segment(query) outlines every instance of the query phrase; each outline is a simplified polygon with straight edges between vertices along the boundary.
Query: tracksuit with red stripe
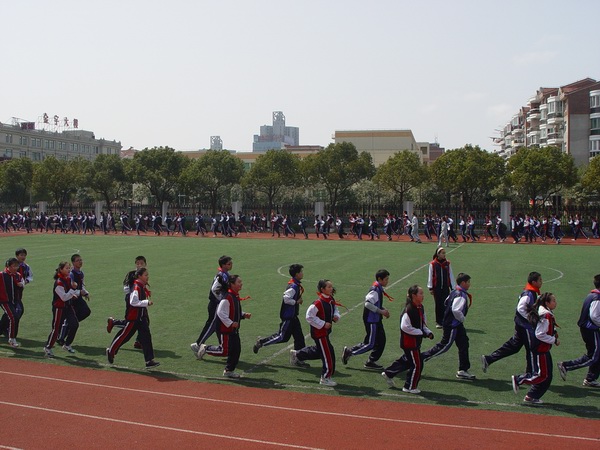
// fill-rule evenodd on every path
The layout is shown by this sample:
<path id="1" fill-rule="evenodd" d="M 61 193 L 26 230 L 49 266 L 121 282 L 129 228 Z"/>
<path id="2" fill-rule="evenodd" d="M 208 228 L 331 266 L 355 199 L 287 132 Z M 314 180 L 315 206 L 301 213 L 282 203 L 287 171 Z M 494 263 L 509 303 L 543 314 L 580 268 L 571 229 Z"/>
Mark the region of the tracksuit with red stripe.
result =
<path id="1" fill-rule="evenodd" d="M 0 308 L 3 312 L 2 318 L 0 320 L 0 330 L 5 330 L 9 339 L 14 339 L 16 336 L 18 319 L 16 314 L 13 300 L 14 296 L 14 286 L 13 279 L 9 273 L 5 271 L 0 274 Z"/>
<path id="2" fill-rule="evenodd" d="M 150 292 L 145 284 L 138 279 L 134 283 L 133 288 L 129 296 L 129 303 L 127 304 L 126 317 L 127 323 L 116 335 L 108 349 L 109 354 L 113 357 L 117 354 L 121 346 L 127 342 L 138 332 L 138 340 L 142 346 L 145 362 L 148 363 L 154 359 L 154 354 L 151 334 L 149 326 L 149 318 L 148 311 Z"/>
<path id="3" fill-rule="evenodd" d="M 440 260 L 436 257 L 430 262 L 427 287 L 434 296 L 436 325 L 442 325 L 445 309 L 444 303 L 454 286 L 454 277 L 450 263 L 448 260 Z"/>
<path id="4" fill-rule="evenodd" d="M 64 345 L 70 346 L 73 342 L 78 329 L 79 325 L 75 312 L 71 303 L 72 299 L 80 295 L 80 289 L 72 289 L 71 279 L 68 277 L 62 277 L 59 272 L 54 283 L 52 307 L 53 316 L 52 329 L 45 346 L 47 349 L 51 349 L 54 345 L 59 336 L 63 322 L 66 321 L 68 330 L 64 340 Z"/>
<path id="5" fill-rule="evenodd" d="M 550 351 L 552 346 L 557 340 L 555 329 L 556 325 L 554 314 L 543 306 L 540 306 L 538 311 L 539 317 L 539 321 L 536 326 L 535 331 L 536 342 L 532 349 L 533 365 L 531 374 L 522 374 L 515 377 L 518 385 L 525 384 L 532 385 L 527 394 L 527 396 L 534 399 L 540 399 L 548 389 L 552 381 L 553 367 Z"/>
<path id="6" fill-rule="evenodd" d="M 225 371 L 229 372 L 233 372 L 238 364 L 241 352 L 241 343 L 239 333 L 239 325 L 241 320 L 245 318 L 245 313 L 242 311 L 239 297 L 233 290 L 229 289 L 227 294 L 219 303 L 216 312 L 217 323 L 216 324 L 216 331 L 220 344 L 219 346 L 212 345 L 206 346 L 206 353 L 212 356 L 223 357 L 227 357 Z M 232 325 L 235 323 L 239 324 L 235 329 Z"/>
<path id="7" fill-rule="evenodd" d="M 423 336 L 429 336 L 431 332 L 426 325 L 426 318 L 423 306 L 418 306 L 411 302 L 405 308 L 401 317 L 400 326 L 401 330 L 400 339 L 400 346 L 404 351 L 404 355 L 392 363 L 389 367 L 385 369 L 385 373 L 388 378 L 392 378 L 404 371 L 408 370 L 404 387 L 407 389 L 416 389 L 418 385 L 423 367 L 423 363 L 420 350 Z"/>
<path id="8" fill-rule="evenodd" d="M 319 293 L 319 298 L 307 309 L 306 318 L 311 327 L 311 336 L 315 342 L 315 346 L 308 346 L 296 352 L 297 359 L 301 361 L 321 359 L 322 363 L 322 377 L 327 378 L 331 378 L 335 371 L 335 352 L 329 338 L 332 328 L 326 329 L 324 324 L 334 322 L 340 318 L 340 314 L 336 306 L 334 297 Z"/>

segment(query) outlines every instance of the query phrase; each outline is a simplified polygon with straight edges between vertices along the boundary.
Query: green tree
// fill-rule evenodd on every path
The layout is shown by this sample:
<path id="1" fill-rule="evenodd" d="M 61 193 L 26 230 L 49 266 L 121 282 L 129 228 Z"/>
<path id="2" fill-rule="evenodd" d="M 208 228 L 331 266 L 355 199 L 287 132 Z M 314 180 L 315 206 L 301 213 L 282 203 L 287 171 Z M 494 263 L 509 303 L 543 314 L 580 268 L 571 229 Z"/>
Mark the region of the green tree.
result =
<path id="1" fill-rule="evenodd" d="M 581 183 L 583 188 L 587 194 L 595 198 L 600 197 L 600 156 L 596 156 L 592 158 L 589 164 L 586 168 L 581 178 Z"/>
<path id="2" fill-rule="evenodd" d="M 535 210 L 538 198 L 544 203 L 552 196 L 559 193 L 564 189 L 573 186 L 577 181 L 577 172 L 573 158 L 556 147 L 542 147 L 540 148 L 520 148 L 516 154 L 511 156 L 508 162 L 509 182 L 523 200 L 532 201 Z"/>
<path id="3" fill-rule="evenodd" d="M 359 153 L 353 143 L 343 142 L 341 143 L 331 144 L 326 148 L 318 153 L 307 156 L 302 162 L 302 171 L 306 180 L 314 187 L 322 186 L 327 192 L 329 199 L 329 205 L 331 212 L 335 214 L 338 202 L 347 198 L 350 192 L 352 185 L 364 179 L 370 178 L 375 174 L 375 170 L 371 155 L 366 152 Z"/>
<path id="4" fill-rule="evenodd" d="M 45 158 L 42 162 L 34 166 L 34 170 L 32 184 L 33 190 L 40 199 L 53 202 L 57 208 L 62 209 L 70 202 L 72 196 L 77 190 L 81 186 L 85 185 L 85 180 L 90 162 L 79 158 L 67 161 L 56 159 L 53 155 Z"/>
<path id="5" fill-rule="evenodd" d="M 0 187 L 1 199 L 7 203 L 15 204 L 18 209 L 22 209 L 31 202 L 32 190 L 32 182 L 34 166 L 31 160 L 27 158 L 19 158 L 3 162 L 0 166 L 0 170 L 2 174 L 0 177 Z"/>
<path id="6" fill-rule="evenodd" d="M 300 166 L 300 160 L 298 156 L 282 150 L 270 150 L 259 156 L 244 177 L 242 181 L 244 187 L 250 187 L 266 196 L 268 203 L 269 211 L 273 210 L 273 206 L 275 201 L 286 188 L 296 185 L 301 176 L 299 168 Z"/>
<path id="7" fill-rule="evenodd" d="M 431 180 L 444 191 L 459 198 L 464 209 L 468 209 L 477 202 L 489 202 L 491 198 L 491 193 L 499 184 L 503 183 L 506 175 L 506 168 L 504 160 L 498 154 L 486 152 L 477 146 L 466 145 L 465 147 L 448 151 L 435 161 L 431 167 Z"/>
<path id="8" fill-rule="evenodd" d="M 95 159 L 91 165 L 88 180 L 89 187 L 105 201 L 107 207 L 110 207 L 111 203 L 116 200 L 122 198 L 127 191 L 124 191 L 125 185 L 128 180 L 125 171 L 124 160 L 118 155 L 111 155 L 101 154 Z"/>
<path id="9" fill-rule="evenodd" d="M 207 197 L 210 204 L 212 213 L 216 213 L 218 201 L 223 192 L 224 188 L 230 187 L 234 184 L 239 183 L 244 173 L 244 169 L 243 162 L 228 151 L 224 150 L 219 151 L 213 150 L 209 150 L 199 158 L 191 162 L 182 173 L 181 181 L 189 193 Z"/>
<path id="10" fill-rule="evenodd" d="M 145 149 L 135 154 L 131 165 L 127 174 L 133 182 L 137 183 L 147 188 L 151 195 L 155 198 L 158 205 L 174 198 L 176 188 L 179 187 L 181 175 L 190 162 L 186 156 L 168 147 L 155 147 L 151 149 Z"/>
<path id="11" fill-rule="evenodd" d="M 417 154 L 408 150 L 404 150 L 396 153 L 378 168 L 373 181 L 385 190 L 390 191 L 397 195 L 402 206 L 405 194 L 409 192 L 411 189 L 419 186 L 427 180 L 427 171 Z"/>

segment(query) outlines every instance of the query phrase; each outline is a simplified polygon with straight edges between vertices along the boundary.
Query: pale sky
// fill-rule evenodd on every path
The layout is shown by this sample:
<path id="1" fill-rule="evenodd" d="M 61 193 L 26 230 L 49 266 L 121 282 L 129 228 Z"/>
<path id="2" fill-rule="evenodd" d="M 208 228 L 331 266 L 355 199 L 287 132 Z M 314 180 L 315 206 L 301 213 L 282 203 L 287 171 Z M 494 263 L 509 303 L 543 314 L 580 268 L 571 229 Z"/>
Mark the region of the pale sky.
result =
<path id="1" fill-rule="evenodd" d="M 249 152 L 260 125 L 271 125 L 273 111 L 284 111 L 287 126 L 300 127 L 300 145 L 329 145 L 335 130 L 376 129 L 411 129 L 417 141 L 436 141 L 449 150 L 469 143 L 493 151 L 492 137 L 540 87 L 556 87 L 588 77 L 600 80 L 600 2 L 596 0 L 410 1 L 224 0 L 216 1 L 190 0 L 16 1 L 0 0 L 1 32 L 0 75 L 0 121 L 6 123 L 13 117 L 35 121 L 44 114 L 79 119 L 79 128 L 96 132 L 96 137 L 121 141 L 124 149 L 167 146 L 183 151 L 210 147 L 210 136 L 219 135 L 226 149 Z"/>

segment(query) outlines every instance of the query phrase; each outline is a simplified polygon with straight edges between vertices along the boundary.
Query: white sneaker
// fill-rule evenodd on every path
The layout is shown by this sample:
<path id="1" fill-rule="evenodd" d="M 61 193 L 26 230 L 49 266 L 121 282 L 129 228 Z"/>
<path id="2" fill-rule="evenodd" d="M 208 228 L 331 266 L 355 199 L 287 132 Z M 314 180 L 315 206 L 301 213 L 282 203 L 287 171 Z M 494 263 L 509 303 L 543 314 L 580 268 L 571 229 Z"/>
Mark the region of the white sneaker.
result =
<path id="1" fill-rule="evenodd" d="M 52 349 L 48 348 L 49 347 L 44 347 L 44 350 L 43 348 L 46 357 L 51 358 L 55 357 L 54 356 Z"/>
<path id="2" fill-rule="evenodd" d="M 196 354 L 196 356 L 198 360 L 202 360 L 203 356 L 205 355 L 207 350 L 206 351 L 207 346 L 205 344 L 201 344 Z"/>
<path id="3" fill-rule="evenodd" d="M 395 387 L 395 383 L 393 379 L 393 378 L 388 377 L 385 372 L 380 373 L 382 374 L 381 375 L 385 380 L 390 388 L 391 388 Z"/>
<path id="4" fill-rule="evenodd" d="M 8 340 L 8 344 L 12 347 L 15 348 L 19 347 L 20 344 L 17 342 L 15 338 L 12 338 Z"/>
<path id="5" fill-rule="evenodd" d="M 514 374 L 511 378 L 513 391 L 515 394 L 518 394 L 519 389 L 519 385 L 517 379 L 515 375 Z"/>
<path id="6" fill-rule="evenodd" d="M 481 358 L 482 369 L 483 373 L 487 373 L 488 367 L 489 369 L 489 364 L 485 355 L 482 355 Z"/>
<path id="7" fill-rule="evenodd" d="M 234 371 L 227 371 L 226 369 L 223 373 L 223 376 L 229 378 L 236 378 L 234 379 L 240 378 L 240 374 Z"/>
<path id="8" fill-rule="evenodd" d="M 476 378 L 476 376 L 469 373 L 468 371 L 464 370 L 460 370 L 456 373 L 456 377 L 460 379 L 469 380 L 475 380 Z"/>
<path id="9" fill-rule="evenodd" d="M 290 360 L 289 358 L 290 365 L 296 366 L 298 361 L 297 356 L 297 351 L 295 350 L 291 350 L 290 353 Z"/>
<path id="10" fill-rule="evenodd" d="M 337 383 L 330 378 L 322 377 L 320 379 L 320 383 L 321 385 L 330 386 L 332 387 L 337 385 Z"/>
<path id="11" fill-rule="evenodd" d="M 190 345 L 191 350 L 194 354 L 197 358 L 197 356 L 199 349 L 200 345 L 195 342 Z"/>
<path id="12" fill-rule="evenodd" d="M 403 392 L 413 394 L 418 394 L 422 392 L 418 389 L 410 389 L 403 387 L 402 390 Z"/>
<path id="13" fill-rule="evenodd" d="M 586 379 L 584 379 L 583 384 L 583 386 L 591 387 L 595 387 L 596 388 L 600 387 L 600 382 L 596 380 L 590 381 Z"/>
<path id="14" fill-rule="evenodd" d="M 567 377 L 567 370 L 564 365 L 563 362 L 558 362 L 557 364 L 557 368 L 561 377 L 563 381 L 566 381 Z"/>
<path id="15" fill-rule="evenodd" d="M 68 352 L 71 353 L 75 353 L 75 350 L 70 346 L 65 344 L 62 346 L 62 350 L 63 349 Z"/>

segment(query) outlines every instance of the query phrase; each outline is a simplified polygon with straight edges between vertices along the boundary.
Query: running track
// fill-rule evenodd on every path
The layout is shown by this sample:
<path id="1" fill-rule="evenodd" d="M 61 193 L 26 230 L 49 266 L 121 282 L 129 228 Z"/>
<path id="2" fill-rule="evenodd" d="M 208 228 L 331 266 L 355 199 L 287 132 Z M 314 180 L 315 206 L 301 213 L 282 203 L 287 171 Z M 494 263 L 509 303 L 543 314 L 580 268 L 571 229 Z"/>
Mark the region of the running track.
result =
<path id="1" fill-rule="evenodd" d="M 122 373 L 112 370 L 96 370 L 0 357 L 0 448 L 113 448 L 119 446 L 130 448 L 227 448 L 234 447 L 256 449 L 279 448 L 462 448 L 561 448 L 600 449 L 600 428 L 597 421 L 592 420 L 431 406 L 243 387 L 233 382 L 229 385 L 203 383 L 145 374 Z"/>

